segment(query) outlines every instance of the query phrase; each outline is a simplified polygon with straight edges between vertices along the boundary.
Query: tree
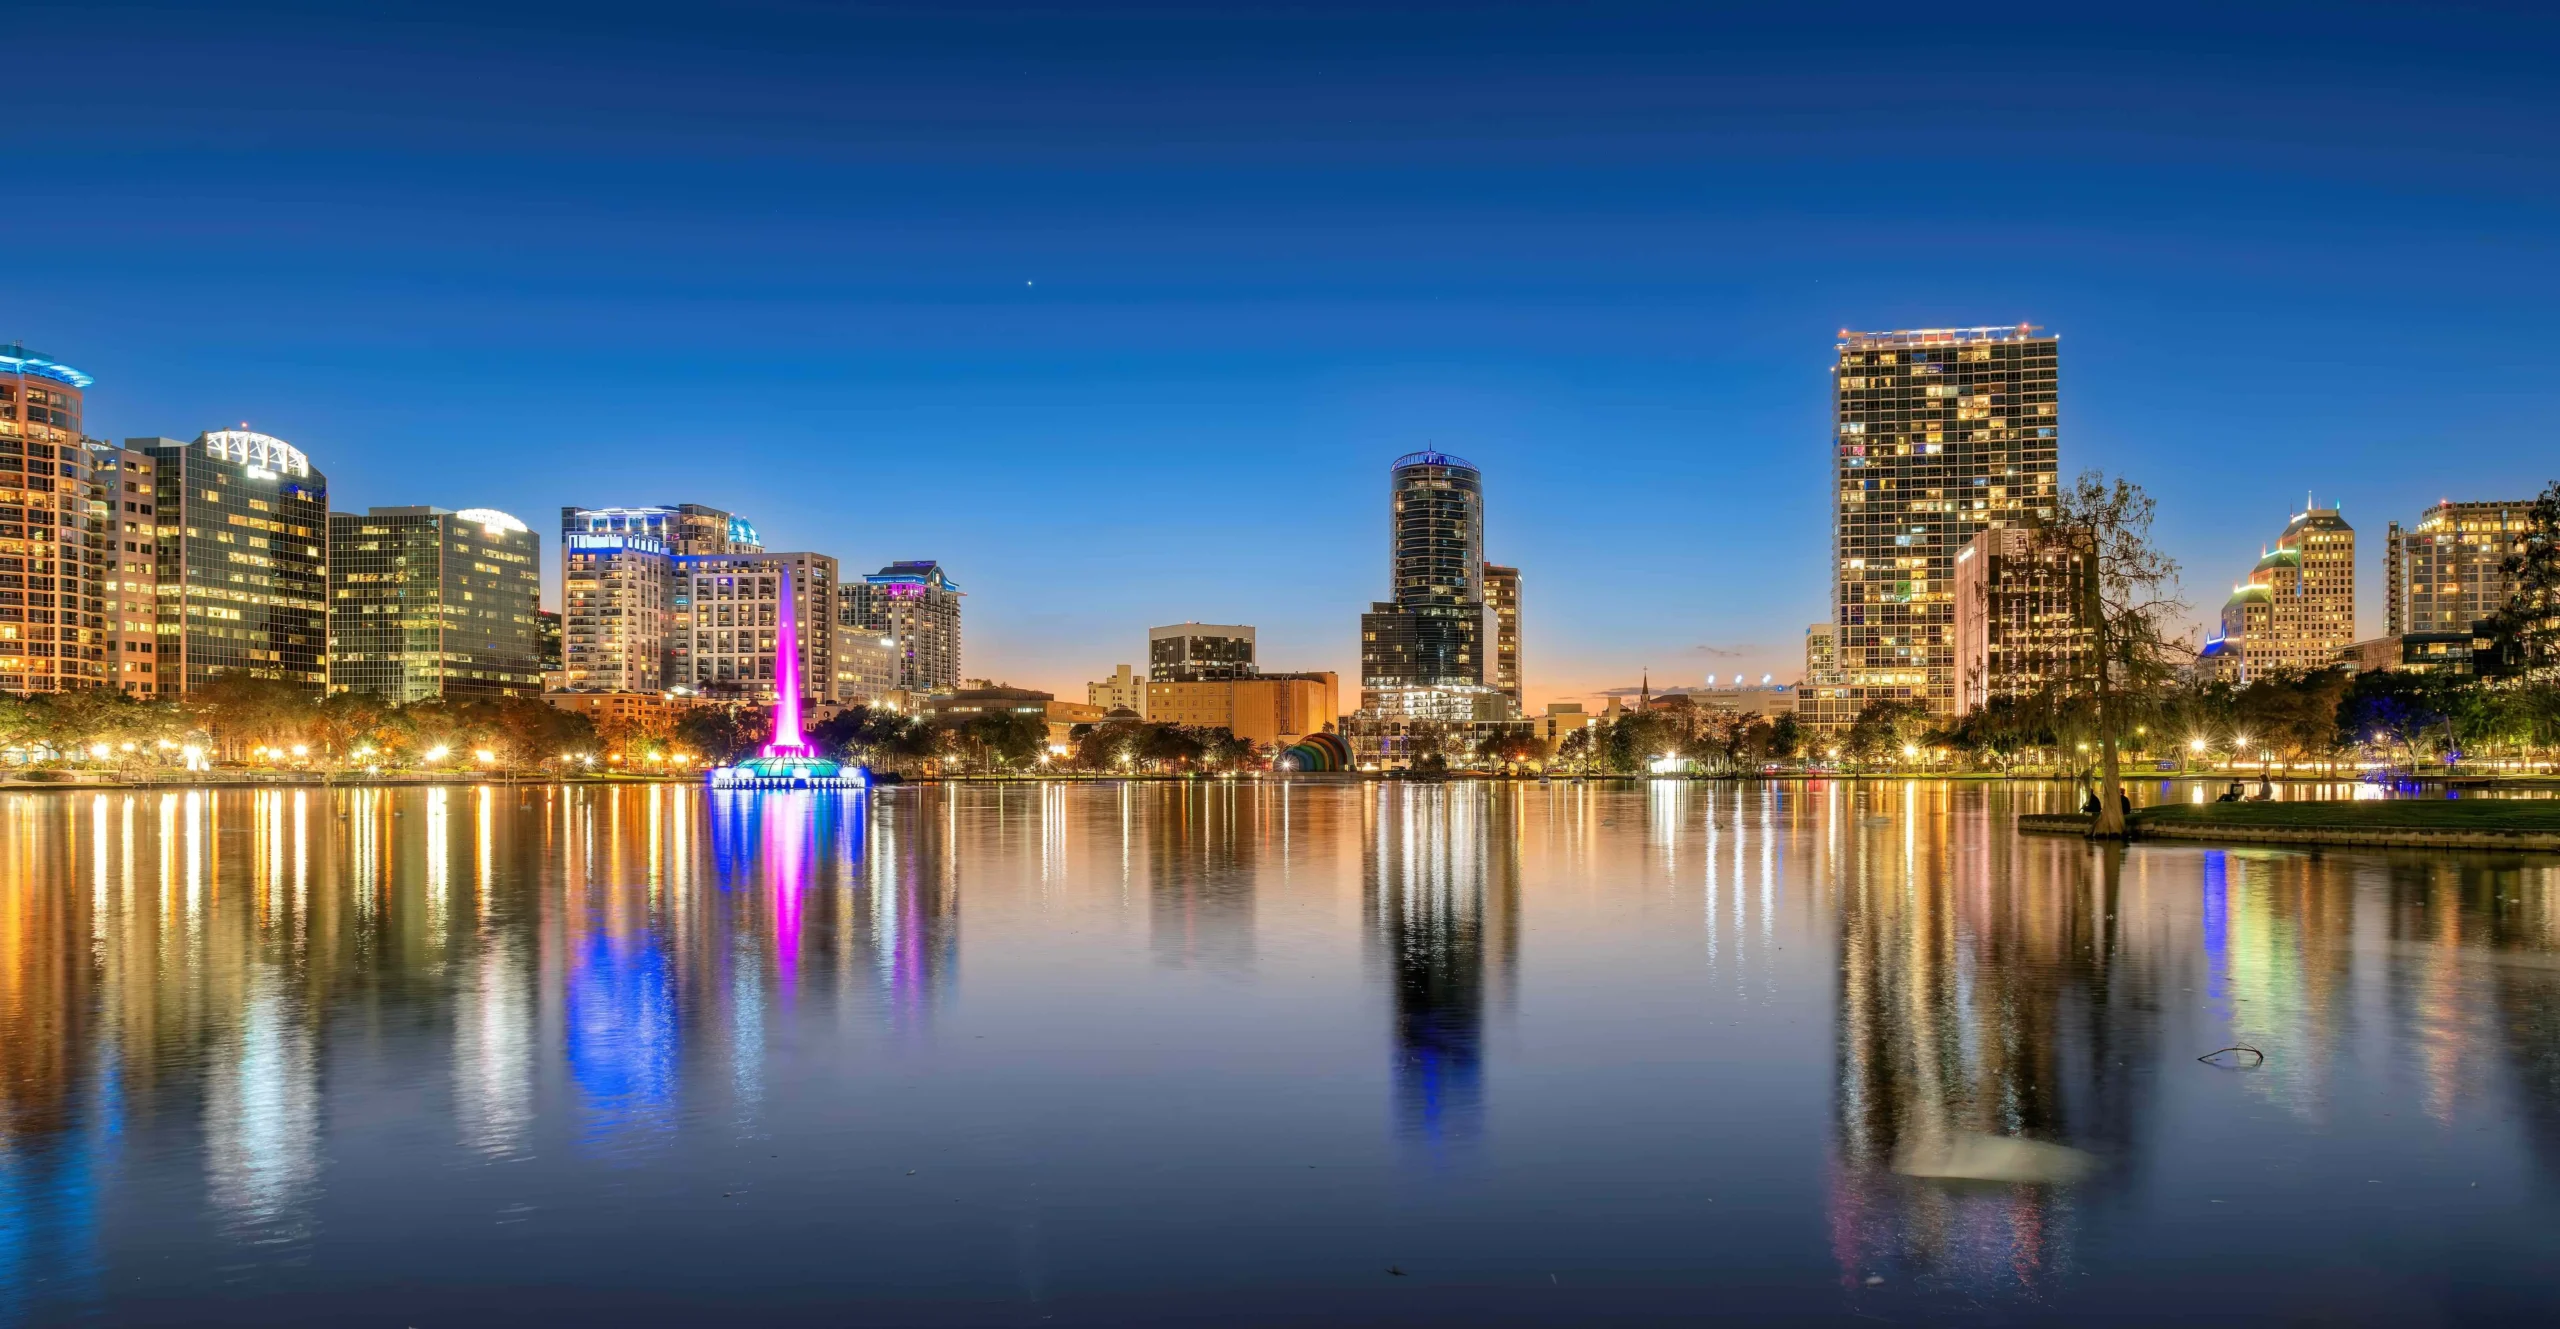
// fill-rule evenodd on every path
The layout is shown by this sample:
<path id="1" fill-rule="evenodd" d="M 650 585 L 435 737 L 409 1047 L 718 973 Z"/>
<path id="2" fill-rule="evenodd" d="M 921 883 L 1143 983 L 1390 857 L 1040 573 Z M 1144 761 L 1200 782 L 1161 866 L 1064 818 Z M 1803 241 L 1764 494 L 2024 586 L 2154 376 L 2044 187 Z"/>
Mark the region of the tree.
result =
<path id="1" fill-rule="evenodd" d="M 2089 833 L 2094 837 L 2125 837 L 2119 743 L 2140 716 L 2153 709 L 2172 682 L 2178 648 L 2169 636 L 2174 618 L 2187 608 L 2174 594 L 2178 565 L 2151 542 L 2156 502 L 2132 482 L 2089 471 L 2057 495 L 2052 527 L 2076 546 L 2085 563 L 2085 620 L 2092 635 L 2081 692 L 2093 709 L 2100 758 L 2098 812 Z"/>
<path id="2" fill-rule="evenodd" d="M 2508 602 L 2488 621 L 2500 666 L 2537 675 L 2560 668 L 2560 479 L 2547 486 L 2529 509 L 2529 526 L 2504 564 L 2510 592 Z"/>
<path id="3" fill-rule="evenodd" d="M 1894 760 L 1903 757 L 1905 747 L 1916 747 L 1929 737 L 1930 717 L 1925 704 L 1916 700 L 1877 700 L 1864 706 L 1844 737 L 1843 747 L 1852 758 L 1863 763 Z"/>

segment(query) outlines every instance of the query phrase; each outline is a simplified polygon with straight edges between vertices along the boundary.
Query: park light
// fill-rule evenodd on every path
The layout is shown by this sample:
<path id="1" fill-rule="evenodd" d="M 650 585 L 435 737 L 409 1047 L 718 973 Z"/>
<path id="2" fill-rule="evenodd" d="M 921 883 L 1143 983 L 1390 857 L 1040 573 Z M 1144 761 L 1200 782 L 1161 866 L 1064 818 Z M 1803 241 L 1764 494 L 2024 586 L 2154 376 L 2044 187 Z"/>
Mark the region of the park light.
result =
<path id="1" fill-rule="evenodd" d="M 351 755 L 356 758 L 361 759 L 373 755 L 375 749 L 370 745 L 361 745 L 354 749 Z"/>
<path id="2" fill-rule="evenodd" d="M 89 750 L 93 757 L 102 760 L 108 757 L 112 750 L 109 744 L 102 741 L 93 743 Z"/>
<path id="3" fill-rule="evenodd" d="M 661 754 L 654 751 L 646 754 L 645 760 L 654 763 L 663 761 L 664 759 Z"/>
<path id="4" fill-rule="evenodd" d="M 2207 747 L 2207 741 L 2201 737 L 2191 738 L 2188 746 L 2191 752 L 2199 754 L 2203 753 Z"/>
<path id="5" fill-rule="evenodd" d="M 1903 754 L 1906 759 L 1916 759 L 1920 751 L 1915 743 L 1904 743 L 1903 748 Z"/>
<path id="6" fill-rule="evenodd" d="M 131 741 L 126 741 L 120 745 L 121 751 L 129 753 L 137 750 L 137 744 Z"/>
<path id="7" fill-rule="evenodd" d="M 176 748 L 178 745 L 172 741 L 164 738 L 156 741 L 155 746 L 164 750 Z"/>
<path id="8" fill-rule="evenodd" d="M 429 762 L 434 762 L 442 760 L 449 755 L 449 749 L 445 745 L 439 744 L 431 747 L 422 754 L 423 760 Z"/>
<path id="9" fill-rule="evenodd" d="M 496 754 L 492 749 L 475 749 L 474 754 L 475 759 L 484 765 L 493 763 L 498 759 Z"/>
<path id="10" fill-rule="evenodd" d="M 181 750 L 186 767 L 190 771 L 206 769 L 205 751 L 200 745 L 187 744 Z"/>
<path id="11" fill-rule="evenodd" d="M 298 758 L 308 757 L 309 751 L 309 745 L 297 743 L 291 749 L 293 755 Z"/>

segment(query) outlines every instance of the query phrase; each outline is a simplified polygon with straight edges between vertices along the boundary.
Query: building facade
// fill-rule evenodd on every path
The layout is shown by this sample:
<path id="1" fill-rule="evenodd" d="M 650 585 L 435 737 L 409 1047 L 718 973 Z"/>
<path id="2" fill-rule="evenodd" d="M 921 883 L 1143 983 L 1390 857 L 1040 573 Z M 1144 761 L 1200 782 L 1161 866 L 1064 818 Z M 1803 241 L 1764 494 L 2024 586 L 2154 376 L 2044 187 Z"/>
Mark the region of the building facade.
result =
<path id="1" fill-rule="evenodd" d="M 1520 631 L 1521 593 L 1520 574 L 1518 568 L 1487 564 L 1483 570 L 1486 601 L 1492 641 L 1490 684 L 1508 696 L 1515 711 L 1525 714 Z"/>
<path id="2" fill-rule="evenodd" d="M 1153 723 L 1227 729 L 1237 737 L 1259 745 L 1283 744 L 1335 726 L 1339 722 L 1338 677 L 1329 671 L 1192 681 L 1155 679 L 1147 682 L 1145 716 Z"/>
<path id="3" fill-rule="evenodd" d="M 0 690 L 19 693 L 53 692 L 101 684 L 111 675 L 105 632 L 103 518 L 84 441 L 82 413 L 91 376 L 21 345 L 0 346 Z"/>
<path id="4" fill-rule="evenodd" d="M 1126 709 L 1142 718 L 1146 715 L 1146 688 L 1149 681 L 1148 676 L 1135 674 L 1131 666 L 1121 663 L 1109 679 L 1087 683 L 1088 702 L 1105 710 Z"/>
<path id="5" fill-rule="evenodd" d="M 2475 624 L 2503 610 L 2510 592 L 2504 561 L 2519 551 L 2523 537 L 2531 530 L 2531 499 L 2511 502 L 2440 502 L 2406 529 L 2394 521 L 2386 535 L 2387 633 L 2392 636 L 2411 634 L 2468 634 Z"/>
<path id="6" fill-rule="evenodd" d="M 895 562 L 870 575 L 843 585 L 839 597 L 839 623 L 888 639 L 896 659 L 899 690 L 924 695 L 957 691 L 961 681 L 961 600 L 964 594 L 932 559 Z"/>
<path id="7" fill-rule="evenodd" d="M 669 686 L 717 699 L 772 703 L 779 670 L 777 636 L 782 596 L 791 595 L 795 622 L 830 623 L 838 594 L 838 567 L 834 558 L 807 552 L 757 552 L 675 556 L 668 645 Z M 822 704 L 837 702 L 834 648 L 840 634 L 831 630 L 795 633 L 800 680 L 808 698 Z"/>
<path id="8" fill-rule="evenodd" d="M 156 467 L 146 452 L 92 440 L 88 445 L 92 507 L 97 512 L 91 566 L 102 618 L 103 681 L 126 692 L 144 696 L 157 694 Z"/>
<path id="9" fill-rule="evenodd" d="M 1253 676 L 1257 671 L 1255 628 L 1247 625 L 1223 625 L 1189 622 L 1149 629 L 1149 678 L 1159 682 L 1197 682 Z"/>
<path id="10" fill-rule="evenodd" d="M 326 478 L 297 447 L 264 434 L 240 429 L 210 431 L 190 442 L 153 438 L 125 440 L 125 448 L 149 456 L 155 488 L 156 678 L 161 696 L 190 695 L 227 673 L 252 672 L 319 692 L 327 686 L 328 495 Z"/>
<path id="11" fill-rule="evenodd" d="M 753 524 L 727 511 L 696 503 L 629 507 L 562 508 L 562 593 L 560 666 L 551 684 L 561 690 L 657 692 L 673 685 L 680 673 L 673 658 L 677 557 L 760 553 L 763 549 Z"/>
<path id="12" fill-rule="evenodd" d="M 400 703 L 447 697 L 537 696 L 544 690 L 539 627 L 540 539 L 519 519 L 493 509 L 448 510 L 417 506 L 372 508 L 364 513 L 331 513 L 329 520 L 329 690 L 368 693 Z"/>
<path id="13" fill-rule="evenodd" d="M 1958 702 L 1953 584 L 1957 554 L 1980 532 L 2051 519 L 2056 499 L 2058 443 L 2058 338 L 2030 326 L 1842 333 L 1834 370 L 1835 496 L 1833 655 L 1838 684 L 1805 688 L 1823 703 L 1803 717 L 1828 729 L 1876 700 L 1917 700 L 1939 715 L 1954 714 Z"/>
<path id="14" fill-rule="evenodd" d="M 2095 566 L 2087 540 L 2050 528 L 2008 527 L 1982 531 L 1958 554 L 1953 581 L 1953 633 L 1959 713 L 1969 713 L 1994 700 L 2047 694 L 2067 697 L 2078 688 L 2091 661 L 2096 635 L 2089 615 L 2096 595 Z"/>
<path id="15" fill-rule="evenodd" d="M 2342 652 L 2354 642 L 2354 533 L 2338 509 L 2310 506 L 2293 517 L 2223 607 L 2218 626 L 2206 640 L 2197 665 L 2202 676 L 2241 684 L 2276 674 L 2340 668 Z"/>

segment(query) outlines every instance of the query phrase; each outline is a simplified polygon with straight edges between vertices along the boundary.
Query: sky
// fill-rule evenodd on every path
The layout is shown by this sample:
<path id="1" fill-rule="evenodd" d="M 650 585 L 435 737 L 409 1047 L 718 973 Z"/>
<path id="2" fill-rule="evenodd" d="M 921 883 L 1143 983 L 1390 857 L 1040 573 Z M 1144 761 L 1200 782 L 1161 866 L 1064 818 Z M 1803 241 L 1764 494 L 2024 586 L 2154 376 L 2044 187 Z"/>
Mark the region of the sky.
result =
<path id="1" fill-rule="evenodd" d="M 965 589 L 965 672 L 1069 695 L 1143 653 L 1149 625 L 1194 620 L 1256 624 L 1267 669 L 1337 669 L 1356 690 L 1358 613 L 1387 592 L 1387 463 L 1424 446 L 1468 456 L 1486 473 L 1488 557 L 1523 569 L 1525 667 L 1532 706 L 1626 684 L 1800 673 L 1803 628 L 1829 615 L 1828 371 L 1838 330 L 2035 323 L 2061 335 L 2061 462 L 2143 484 L 2201 622 L 2306 498 L 2340 504 L 2358 533 L 2360 632 L 2382 633 L 2383 529 L 2441 498 L 2523 498 L 2560 475 L 2551 310 L 2560 306 L 2560 17 L 2528 5 L 2057 6 L 1369 5 L 124 5 L 14 5 L 15 172 L 0 199 L 0 334 L 91 372 L 91 434 L 185 436 L 242 422 L 300 445 L 330 478 L 333 505 L 497 506 L 546 533 L 546 594 L 556 597 L 558 507 L 694 501 L 747 515 L 772 547 L 832 553 L 852 572 L 932 557 Z"/>

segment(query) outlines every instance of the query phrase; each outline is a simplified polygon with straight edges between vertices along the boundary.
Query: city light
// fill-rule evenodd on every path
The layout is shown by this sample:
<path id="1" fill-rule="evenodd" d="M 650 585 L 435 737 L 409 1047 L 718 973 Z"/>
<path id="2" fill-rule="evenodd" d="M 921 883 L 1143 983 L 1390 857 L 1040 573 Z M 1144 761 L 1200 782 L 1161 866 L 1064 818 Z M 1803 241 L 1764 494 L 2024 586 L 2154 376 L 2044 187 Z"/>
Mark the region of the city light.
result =
<path id="1" fill-rule="evenodd" d="M 473 754 L 476 760 L 484 765 L 494 763 L 497 759 L 497 755 L 493 750 L 485 749 L 476 749 Z"/>
<path id="2" fill-rule="evenodd" d="M 2190 751 L 2201 755 L 2208 746 L 2207 741 L 2201 737 L 2190 739 L 2189 745 Z"/>
<path id="3" fill-rule="evenodd" d="M 441 743 L 427 749 L 422 755 L 422 759 L 427 762 L 434 762 L 442 760 L 449 755 L 449 749 Z"/>

